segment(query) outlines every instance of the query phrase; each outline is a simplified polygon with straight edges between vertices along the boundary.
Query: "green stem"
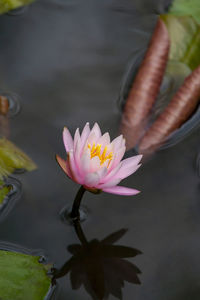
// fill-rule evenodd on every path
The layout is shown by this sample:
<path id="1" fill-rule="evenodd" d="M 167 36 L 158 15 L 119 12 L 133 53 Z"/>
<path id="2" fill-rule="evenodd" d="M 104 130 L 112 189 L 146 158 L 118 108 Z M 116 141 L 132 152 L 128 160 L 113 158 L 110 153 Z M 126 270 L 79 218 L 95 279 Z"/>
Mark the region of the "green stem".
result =
<path id="1" fill-rule="evenodd" d="M 75 219 L 79 219 L 80 215 L 79 210 L 81 202 L 83 196 L 85 191 L 86 191 L 84 187 L 82 186 L 81 185 L 80 189 L 79 189 L 74 201 L 71 213 L 70 215 L 72 219 L 77 220 Z"/>

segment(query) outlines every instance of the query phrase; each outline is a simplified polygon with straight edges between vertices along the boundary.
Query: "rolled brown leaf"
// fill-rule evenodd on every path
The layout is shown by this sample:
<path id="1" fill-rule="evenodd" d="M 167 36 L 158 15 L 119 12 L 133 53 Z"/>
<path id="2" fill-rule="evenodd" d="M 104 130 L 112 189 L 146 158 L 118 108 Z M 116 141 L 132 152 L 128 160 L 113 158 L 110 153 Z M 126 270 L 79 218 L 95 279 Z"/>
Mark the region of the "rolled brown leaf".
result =
<path id="1" fill-rule="evenodd" d="M 154 151 L 163 144 L 166 139 L 172 132 L 180 127 L 191 115 L 193 113 L 199 102 L 200 96 L 200 65 L 188 76 L 186 78 L 183 84 L 176 93 L 166 108 L 156 120 L 148 130 L 140 142 L 139 147 L 139 153 L 149 153 Z"/>
<path id="2" fill-rule="evenodd" d="M 170 43 L 167 29 L 164 23 L 161 19 L 158 19 L 153 35 L 146 53 L 143 61 L 140 67 L 133 84 L 130 90 L 124 109 L 121 121 L 120 131 L 124 136 L 126 140 L 126 145 L 128 149 L 129 149 L 136 145 L 139 139 L 144 132 L 144 128 L 146 124 L 148 115 L 156 99 L 157 94 L 158 94 L 165 70 L 168 58 Z"/>
<path id="3" fill-rule="evenodd" d="M 5 115 L 8 113 L 9 109 L 9 102 L 7 98 L 7 97 L 0 95 L 0 114 Z"/>

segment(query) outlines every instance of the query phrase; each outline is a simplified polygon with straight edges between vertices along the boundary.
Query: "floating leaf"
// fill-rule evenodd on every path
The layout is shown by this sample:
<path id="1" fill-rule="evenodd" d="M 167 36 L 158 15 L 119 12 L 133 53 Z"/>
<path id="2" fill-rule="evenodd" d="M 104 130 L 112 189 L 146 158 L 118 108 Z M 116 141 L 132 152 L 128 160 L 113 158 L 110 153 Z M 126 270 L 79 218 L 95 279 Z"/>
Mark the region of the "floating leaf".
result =
<path id="1" fill-rule="evenodd" d="M 6 186 L 2 180 L 0 180 L 0 205 L 2 204 L 5 198 L 9 193 L 11 189 L 11 186 Z"/>
<path id="2" fill-rule="evenodd" d="M 199 0 L 176 0 L 174 1 L 173 1 L 172 5 L 170 8 L 169 13 L 178 16 L 188 15 L 193 16 L 195 20 L 199 23 L 200 23 L 200 5 Z"/>
<path id="3" fill-rule="evenodd" d="M 169 58 L 172 60 L 176 60 L 184 63 L 190 67 L 193 71 L 200 63 L 200 57 L 199 53 L 200 49 L 200 25 L 190 16 L 182 16 L 166 15 L 162 15 L 161 17 L 165 23 L 167 27 L 169 33 L 170 39 L 170 49 Z"/>
<path id="4" fill-rule="evenodd" d="M 12 143 L 3 137 L 1 140 L 0 138 L 0 178 L 6 177 L 16 169 L 24 169 L 28 171 L 31 171 L 37 168 L 34 162 L 23 152 Z"/>
<path id="5" fill-rule="evenodd" d="M 51 279 L 47 275 L 47 267 L 39 262 L 39 257 L 21 253 L 2 250 L 0 250 L 0 268 L 1 272 L 0 279 L 0 300 L 44 300 L 50 289 L 51 285 Z"/>
<path id="6" fill-rule="evenodd" d="M 34 0 L 0 0 L 0 14 L 5 13 L 10 10 L 16 9 L 20 7 L 28 4 L 32 2 Z"/>

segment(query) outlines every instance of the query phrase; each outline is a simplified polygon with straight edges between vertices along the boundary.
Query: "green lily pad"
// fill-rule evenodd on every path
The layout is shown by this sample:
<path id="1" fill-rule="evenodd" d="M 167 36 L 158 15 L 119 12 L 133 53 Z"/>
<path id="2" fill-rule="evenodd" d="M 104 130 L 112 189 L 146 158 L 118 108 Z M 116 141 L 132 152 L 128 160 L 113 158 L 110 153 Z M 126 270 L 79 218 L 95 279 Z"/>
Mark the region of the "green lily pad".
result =
<path id="1" fill-rule="evenodd" d="M 173 1 L 171 8 L 170 6 L 169 14 L 173 14 L 177 16 L 193 16 L 193 17 L 200 25 L 200 5 L 199 0 L 177 0 Z"/>
<path id="2" fill-rule="evenodd" d="M 3 181 L 1 179 L 0 181 L 0 205 L 2 204 L 5 198 L 9 193 L 11 189 L 11 186 L 5 186 Z"/>
<path id="3" fill-rule="evenodd" d="M 31 171 L 37 168 L 34 162 L 21 150 L 12 143 L 4 138 L 1 138 L 0 141 L 0 179 L 3 179 L 3 177 L 6 177 L 14 171 L 14 170 L 19 169 L 24 169 L 28 171 Z"/>
<path id="4" fill-rule="evenodd" d="M 200 63 L 200 54 L 199 56 L 200 48 L 200 25 L 196 22 L 194 18 L 189 16 L 176 16 L 168 14 L 166 15 L 162 15 L 161 17 L 165 23 L 167 27 L 169 33 L 170 39 L 170 47 L 169 60 L 175 60 L 181 62 L 185 64 L 193 71 Z"/>
<path id="5" fill-rule="evenodd" d="M 46 296 L 50 290 L 51 286 L 51 279 L 47 275 L 47 269 L 50 267 L 39 262 L 39 256 L 34 256 L 26 254 L 15 252 L 0 250 L 0 268 L 1 272 L 0 279 L 0 300 L 44 300 Z"/>
<path id="6" fill-rule="evenodd" d="M 0 14 L 2 14 L 8 12 L 10 10 L 16 9 L 20 7 L 28 4 L 32 2 L 32 0 L 0 0 Z"/>

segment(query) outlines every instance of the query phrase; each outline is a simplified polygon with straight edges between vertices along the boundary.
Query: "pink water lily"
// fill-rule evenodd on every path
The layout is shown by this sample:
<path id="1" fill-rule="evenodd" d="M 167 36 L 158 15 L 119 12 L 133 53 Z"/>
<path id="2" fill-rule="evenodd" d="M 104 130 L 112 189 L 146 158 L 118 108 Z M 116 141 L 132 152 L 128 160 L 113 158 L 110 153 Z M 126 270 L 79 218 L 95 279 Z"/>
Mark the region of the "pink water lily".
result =
<path id="1" fill-rule="evenodd" d="M 122 160 L 126 149 L 125 144 L 125 140 L 122 135 L 118 136 L 111 143 L 109 133 L 102 134 L 98 124 L 96 122 L 91 130 L 88 123 L 87 122 L 81 134 L 77 128 L 73 139 L 68 129 L 65 127 L 63 131 L 63 139 L 67 156 L 66 161 L 57 155 L 56 158 L 58 163 L 69 178 L 81 185 L 87 190 L 94 192 L 104 191 L 108 193 L 124 195 L 134 195 L 140 192 L 136 189 L 119 186 L 120 181 L 132 174 L 140 167 L 139 163 L 142 157 L 142 155 L 135 156 Z"/>

